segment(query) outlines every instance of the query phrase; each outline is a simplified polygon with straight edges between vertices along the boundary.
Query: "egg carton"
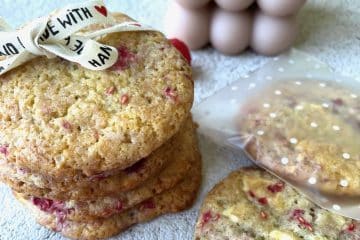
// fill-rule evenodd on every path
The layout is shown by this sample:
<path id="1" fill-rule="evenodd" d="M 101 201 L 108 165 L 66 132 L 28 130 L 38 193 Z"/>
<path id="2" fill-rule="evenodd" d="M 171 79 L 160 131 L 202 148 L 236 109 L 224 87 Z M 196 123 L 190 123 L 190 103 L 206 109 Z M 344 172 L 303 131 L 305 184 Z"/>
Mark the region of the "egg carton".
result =
<path id="1" fill-rule="evenodd" d="M 224 54 L 231 55 L 239 54 L 250 46 L 255 52 L 265 55 L 276 55 L 290 48 L 296 39 L 298 29 L 295 17 L 307 0 L 171 0 L 164 22 L 165 31 L 168 37 L 181 39 L 193 50 L 199 49 L 205 46 L 209 43 L 215 48 Z"/>

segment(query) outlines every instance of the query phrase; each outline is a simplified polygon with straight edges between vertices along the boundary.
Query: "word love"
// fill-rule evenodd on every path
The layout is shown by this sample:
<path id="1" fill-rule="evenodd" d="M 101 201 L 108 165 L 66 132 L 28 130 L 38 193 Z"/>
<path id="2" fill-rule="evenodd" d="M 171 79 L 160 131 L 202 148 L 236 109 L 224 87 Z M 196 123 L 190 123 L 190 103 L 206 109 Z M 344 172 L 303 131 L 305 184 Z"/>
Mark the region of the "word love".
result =
<path id="1" fill-rule="evenodd" d="M 72 26 L 73 24 L 77 24 L 82 21 L 84 21 L 90 18 L 94 18 L 89 8 L 85 7 L 83 8 L 77 8 L 69 10 L 68 9 L 68 13 L 65 16 L 65 18 L 59 18 L 61 17 L 56 18 L 57 25 L 51 22 L 48 22 L 43 34 L 40 36 L 40 40 L 43 41 L 49 39 L 50 35 L 55 36 L 61 32 L 59 31 L 61 31 L 67 28 L 67 26 Z M 59 29 L 59 26 L 63 27 L 61 28 L 63 29 Z"/>
<path id="2" fill-rule="evenodd" d="M 103 35 L 118 32 L 141 31 L 153 31 L 151 28 L 145 27 L 135 22 L 116 23 L 113 18 L 109 13 L 102 0 L 95 0 L 71 5 L 63 9 L 59 10 L 48 16 L 36 19 L 17 31 L 0 32 L 0 56 L 6 56 L 0 62 L 0 75 L 38 56 L 44 55 L 49 58 L 60 57 L 66 60 L 77 63 L 86 68 L 93 70 L 103 70 L 109 68 L 114 65 L 118 58 L 118 52 L 116 48 L 98 42 L 94 39 Z M 109 27 L 92 32 L 86 32 L 78 33 L 83 29 L 95 24 L 99 24 Z M 0 29 L 7 29 L 2 26 L 0 21 Z"/>

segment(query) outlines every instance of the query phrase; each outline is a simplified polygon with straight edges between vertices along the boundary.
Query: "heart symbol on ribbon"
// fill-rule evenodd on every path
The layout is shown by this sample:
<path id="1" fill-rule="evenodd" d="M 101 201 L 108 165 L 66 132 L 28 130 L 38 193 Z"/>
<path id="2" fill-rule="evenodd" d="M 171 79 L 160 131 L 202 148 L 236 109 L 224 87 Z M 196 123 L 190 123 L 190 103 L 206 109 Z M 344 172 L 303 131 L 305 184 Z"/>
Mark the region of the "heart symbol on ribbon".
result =
<path id="1" fill-rule="evenodd" d="M 105 6 L 95 6 L 95 9 L 101 14 L 106 17 L 107 17 L 108 13 L 107 14 L 107 10 Z"/>

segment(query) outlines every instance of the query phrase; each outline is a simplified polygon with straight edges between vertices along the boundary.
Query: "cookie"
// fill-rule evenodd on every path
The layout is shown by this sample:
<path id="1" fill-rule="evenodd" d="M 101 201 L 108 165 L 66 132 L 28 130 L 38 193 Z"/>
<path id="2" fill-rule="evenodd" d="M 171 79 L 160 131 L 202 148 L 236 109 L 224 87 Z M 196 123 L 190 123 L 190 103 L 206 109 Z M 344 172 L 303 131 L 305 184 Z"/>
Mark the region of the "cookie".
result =
<path id="1" fill-rule="evenodd" d="M 93 71 L 59 58 L 51 59 L 39 57 L 1 76 L 0 97 L 0 145 L 1 149 L 0 160 L 12 164 L 33 170 L 41 174 L 61 178 L 71 178 L 81 175 L 91 176 L 115 169 L 125 169 L 148 155 L 167 141 L 177 132 L 188 115 L 193 102 L 193 85 L 190 65 L 178 51 L 161 33 L 153 32 L 131 32 L 113 33 L 102 37 L 98 41 L 118 48 L 119 60 L 111 69 L 100 71 Z M 118 14 L 118 22 L 130 21 L 128 17 Z"/>
<path id="2" fill-rule="evenodd" d="M 59 232 L 68 238 L 77 239 L 85 239 L 87 240 L 107 238 L 116 235 L 125 230 L 134 224 L 148 221 L 163 214 L 179 212 L 188 208 L 191 206 L 197 194 L 201 180 L 201 162 L 200 159 L 194 162 L 193 168 L 189 172 L 188 177 L 182 182 L 174 188 L 152 198 L 151 198 L 124 212 L 113 216 L 107 219 L 101 219 L 90 222 L 76 222 L 67 220 L 60 214 L 57 215 L 44 212 L 30 202 L 17 196 L 18 199 L 30 210 L 40 224 L 48 228 Z"/>
<path id="3" fill-rule="evenodd" d="M 350 90 L 335 83 L 305 80 L 301 81 L 282 81 L 267 88 L 258 95 L 247 102 L 241 110 L 241 114 L 239 122 L 239 130 L 247 151 L 257 163 L 269 169 L 278 175 L 320 191 L 323 193 L 335 195 L 360 196 L 360 154 L 359 150 L 360 136 L 360 102 L 355 88 Z"/>
<path id="4" fill-rule="evenodd" d="M 316 240 L 354 240 L 359 239 L 360 229 L 360 222 L 349 219 L 320 208 L 295 191 L 292 187 L 266 172 L 266 171 L 254 168 L 244 168 L 232 173 L 225 179 L 214 187 L 206 197 L 201 208 L 198 220 L 196 224 L 195 237 L 196 240 L 244 239 L 249 240 L 267 239 L 268 240 Z"/>
<path id="5" fill-rule="evenodd" d="M 154 153 L 148 157 L 141 160 L 126 169 L 111 173 L 107 172 L 90 177 L 79 177 L 77 180 L 73 179 L 71 181 L 63 180 L 58 181 L 50 177 L 35 173 L 28 169 L 9 165 L 5 163 L 0 165 L 0 179 L 15 189 L 21 192 L 47 192 L 55 190 L 60 193 L 51 193 L 51 195 L 55 197 L 59 195 L 61 196 L 64 192 L 70 192 L 74 189 L 89 189 L 94 188 L 99 185 L 107 184 L 110 192 L 113 187 L 123 191 L 127 191 L 136 187 L 141 183 L 150 177 L 156 174 L 163 169 L 169 159 L 164 156 L 162 157 L 158 156 Z M 39 193 L 41 196 L 47 193 Z M 176 134 L 173 138 L 177 138 Z"/>
<path id="6" fill-rule="evenodd" d="M 184 163 L 179 166 L 178 171 L 187 171 L 182 168 L 187 168 L 187 161 L 191 159 L 197 150 L 197 146 L 195 138 L 194 125 L 190 116 L 182 126 L 183 130 L 177 133 L 174 137 L 150 155 L 147 159 L 150 163 L 161 162 L 161 166 L 149 166 L 150 169 L 143 171 L 141 163 L 129 168 L 119 175 L 115 175 L 107 178 L 94 179 L 93 181 L 88 181 L 88 184 L 77 186 L 75 182 L 74 185 L 68 185 L 69 183 L 58 184 L 47 188 L 40 188 L 32 184 L 28 184 L 21 181 L 12 181 L 5 172 L 2 177 L 15 191 L 32 196 L 60 200 L 67 200 L 69 199 L 82 201 L 95 200 L 102 197 L 107 197 L 111 196 L 116 197 L 120 197 L 124 195 L 123 193 L 138 187 L 151 177 L 150 173 L 154 173 L 151 175 L 157 175 L 164 166 L 165 162 L 169 164 L 173 162 L 179 162 Z M 156 168 L 157 171 L 153 171 L 152 167 Z M 126 177 L 130 173 L 129 178 Z"/>
<path id="7" fill-rule="evenodd" d="M 56 201 L 48 199 L 33 197 L 17 193 L 18 196 L 30 200 L 41 209 L 48 211 L 54 211 L 54 209 L 63 212 L 66 217 L 66 219 L 76 221 L 87 221 L 94 220 L 94 218 L 108 218 L 114 214 L 122 212 L 144 201 L 173 187 L 184 179 L 193 165 L 201 161 L 200 154 L 197 147 L 195 128 L 193 130 L 183 129 L 187 136 L 187 144 L 181 149 L 179 149 L 174 158 L 164 170 L 158 175 L 147 181 L 141 186 L 133 190 L 120 194 L 116 197 L 107 197 L 98 199 L 91 201 L 76 201 L 72 200 L 64 201 Z M 191 122 L 187 125 L 194 126 Z M 188 150 L 192 148 L 192 152 Z"/>

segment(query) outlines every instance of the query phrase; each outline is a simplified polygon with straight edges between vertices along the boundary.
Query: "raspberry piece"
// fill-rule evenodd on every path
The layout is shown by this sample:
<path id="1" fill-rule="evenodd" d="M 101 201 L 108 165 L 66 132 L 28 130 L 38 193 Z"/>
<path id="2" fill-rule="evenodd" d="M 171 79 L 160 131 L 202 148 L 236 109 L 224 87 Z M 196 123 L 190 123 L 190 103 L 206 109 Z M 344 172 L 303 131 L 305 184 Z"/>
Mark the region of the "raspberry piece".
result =
<path id="1" fill-rule="evenodd" d="M 272 193 L 277 193 L 283 191 L 283 190 L 285 186 L 286 185 L 282 182 L 278 182 L 278 183 L 271 185 L 268 186 L 267 189 L 269 191 Z"/>
<path id="2" fill-rule="evenodd" d="M 113 86 L 109 88 L 104 92 L 108 95 L 113 95 L 115 93 L 116 89 L 116 88 L 117 87 Z"/>
<path id="3" fill-rule="evenodd" d="M 291 216 L 292 220 L 294 218 L 296 218 L 303 215 L 305 212 L 304 210 L 300 209 L 295 209 L 292 214 L 292 218 Z"/>
<path id="4" fill-rule="evenodd" d="M 192 60 L 190 51 L 187 45 L 182 41 L 178 39 L 174 38 L 175 39 L 169 39 L 172 45 L 182 54 L 190 65 Z"/>
<path id="5" fill-rule="evenodd" d="M 129 96 L 126 94 L 125 94 L 121 96 L 120 100 L 121 104 L 126 105 L 124 104 L 128 104 L 129 100 Z"/>
<path id="6" fill-rule="evenodd" d="M 71 209 L 67 210 L 64 209 L 64 203 L 61 201 L 56 201 L 49 199 L 44 198 L 32 197 L 32 203 L 36 206 L 41 210 L 48 213 L 54 213 L 56 214 L 60 212 L 68 213 L 69 212 L 70 214 Z"/>
<path id="7" fill-rule="evenodd" d="M 268 202 L 267 198 L 263 197 L 261 198 L 259 198 L 258 201 L 261 205 L 267 205 L 268 203 Z"/>
<path id="8" fill-rule="evenodd" d="M 256 196 L 254 192 L 250 190 L 248 193 L 249 193 L 250 197 L 255 198 Z"/>
<path id="9" fill-rule="evenodd" d="M 333 104 L 340 106 L 341 106 L 345 103 L 344 102 L 341 98 L 337 98 L 337 99 L 332 100 Z"/>
<path id="10" fill-rule="evenodd" d="M 150 199 L 142 203 L 142 206 L 146 209 L 154 209 L 156 207 L 155 204 L 152 199 Z"/>
<path id="11" fill-rule="evenodd" d="M 268 216 L 266 212 L 262 211 L 260 213 L 260 217 L 265 220 L 266 220 Z"/>
<path id="12" fill-rule="evenodd" d="M 204 213 L 202 217 L 202 223 L 205 224 L 209 222 L 212 217 L 212 215 L 210 211 L 208 211 Z"/>
<path id="13" fill-rule="evenodd" d="M 121 46 L 117 49 L 118 51 L 118 57 L 117 62 L 113 65 L 111 69 L 117 71 L 122 71 L 126 69 L 130 66 L 130 64 L 136 60 L 136 55 L 130 51 L 129 50 L 129 49 L 123 46 Z"/>
<path id="14" fill-rule="evenodd" d="M 52 206 L 50 210 L 52 211 L 61 210 L 61 211 L 64 210 L 65 205 L 64 204 L 62 201 L 53 201 L 53 202 Z"/>
<path id="15" fill-rule="evenodd" d="M 55 214 L 59 223 L 63 224 L 65 222 L 66 218 L 66 212 L 62 210 L 55 210 Z"/>
<path id="16" fill-rule="evenodd" d="M 174 101 L 175 102 L 177 102 L 178 98 L 178 96 L 175 89 L 170 88 L 172 87 L 167 87 L 164 91 L 164 95 L 168 98 Z"/>
<path id="17" fill-rule="evenodd" d="M 32 203 L 36 206 L 41 210 L 46 212 L 50 212 L 53 205 L 54 201 L 49 199 L 33 197 L 32 199 Z"/>
<path id="18" fill-rule="evenodd" d="M 201 226 L 202 227 L 204 227 L 208 222 L 213 221 L 217 221 L 220 217 L 220 215 L 218 213 L 214 215 L 210 212 L 212 211 L 208 211 L 206 212 L 202 215 Z"/>
<path id="19" fill-rule="evenodd" d="M 356 229 L 356 227 L 354 223 L 352 223 L 347 227 L 347 231 L 352 232 Z"/>
<path id="20" fill-rule="evenodd" d="M 301 225 L 305 228 L 312 232 L 313 231 L 313 227 L 312 226 L 307 220 L 303 218 L 303 216 L 305 213 L 305 211 L 300 209 L 295 209 L 292 214 L 291 219 L 294 220 L 294 219 L 298 221 L 300 225 Z"/>
<path id="21" fill-rule="evenodd" d="M 115 210 L 118 212 L 121 212 L 123 209 L 123 204 L 121 200 L 118 200 L 115 206 Z"/>
<path id="22" fill-rule="evenodd" d="M 58 232 L 62 230 L 65 225 L 67 215 L 71 213 L 75 209 L 65 209 L 65 204 L 61 201 L 56 201 L 49 199 L 42 198 L 32 197 L 32 203 L 36 206 L 41 210 L 48 213 L 53 214 L 56 216 L 56 226 L 54 230 Z"/>
<path id="23" fill-rule="evenodd" d="M 60 232 L 64 227 L 66 219 L 66 213 L 64 211 L 58 210 L 56 212 L 55 210 L 56 222 L 56 227 L 55 231 L 58 232 Z"/>
<path id="24" fill-rule="evenodd" d="M 65 209 L 65 204 L 61 201 L 56 201 L 49 199 L 42 198 L 32 197 L 32 203 L 36 206 L 41 210 L 48 213 L 53 214 L 56 216 L 56 226 L 54 230 L 58 232 L 62 230 L 65 225 L 66 219 L 68 214 L 75 210 L 73 209 Z"/>
<path id="25" fill-rule="evenodd" d="M 62 126 L 64 129 L 71 130 L 72 126 L 73 125 L 69 124 L 71 123 L 65 120 L 62 122 Z"/>
<path id="26" fill-rule="evenodd" d="M 7 144 L 3 144 L 5 145 L 1 145 L 0 148 L 0 153 L 1 153 L 6 156 L 8 156 L 9 152 L 8 149 L 9 145 Z"/>
<path id="27" fill-rule="evenodd" d="M 312 225 L 308 222 L 302 217 L 298 217 L 297 219 L 302 226 L 303 226 L 310 231 L 313 231 Z"/>

